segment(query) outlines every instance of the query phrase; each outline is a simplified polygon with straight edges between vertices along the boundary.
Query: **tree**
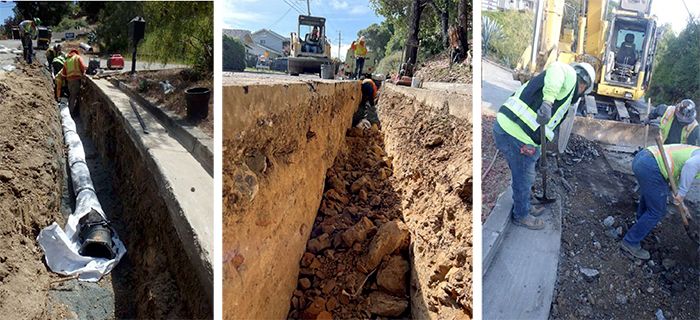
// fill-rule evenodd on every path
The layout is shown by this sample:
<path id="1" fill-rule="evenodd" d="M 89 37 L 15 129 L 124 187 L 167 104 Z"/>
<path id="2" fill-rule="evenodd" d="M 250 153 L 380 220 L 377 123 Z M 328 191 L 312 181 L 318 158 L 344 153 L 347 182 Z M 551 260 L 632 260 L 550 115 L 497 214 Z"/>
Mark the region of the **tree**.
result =
<path id="1" fill-rule="evenodd" d="M 443 0 L 443 8 L 437 5 L 435 0 L 429 0 L 428 2 L 435 11 L 440 18 L 440 28 L 442 40 L 443 49 L 448 48 L 449 46 L 449 37 L 448 33 L 449 23 L 449 16 L 450 0 Z"/>
<path id="2" fill-rule="evenodd" d="M 103 1 L 78 1 L 79 11 L 79 15 L 85 16 L 87 21 L 90 23 L 94 23 L 98 21 L 100 11 L 106 7 L 107 2 Z"/>
<path id="3" fill-rule="evenodd" d="M 148 49 L 155 57 L 164 63 L 177 59 L 185 58 L 186 61 L 194 63 L 194 67 L 198 70 L 212 72 L 213 68 L 213 30 L 214 26 L 213 19 L 213 2 L 145 2 L 144 7 L 147 18 L 147 24 L 150 23 L 150 27 L 143 46 Z"/>
<path id="4" fill-rule="evenodd" d="M 242 71 L 246 68 L 245 53 L 245 47 L 241 41 L 237 39 L 232 38 L 224 34 L 222 45 L 222 66 L 224 71 Z"/>
<path id="5" fill-rule="evenodd" d="M 16 18 L 23 20 L 27 19 L 40 18 L 43 25 L 52 26 L 56 25 L 65 17 L 70 14 L 71 2 L 25 2 L 19 1 L 15 3 L 15 7 L 13 10 Z"/>
<path id="6" fill-rule="evenodd" d="M 378 59 L 382 59 L 384 57 L 387 44 L 391 38 L 393 31 L 393 26 L 384 22 L 381 24 L 377 24 L 375 23 L 364 29 L 358 31 L 357 36 L 364 36 L 367 48 L 375 52 Z"/>
<path id="7" fill-rule="evenodd" d="M 693 99 L 696 103 L 700 103 L 700 72 L 689 72 L 689 70 L 700 70 L 700 27 L 697 22 L 690 21 L 684 30 L 676 37 L 670 30 L 664 34 L 659 42 L 659 47 L 648 95 L 657 103 L 671 104 L 687 98 Z"/>
<path id="8" fill-rule="evenodd" d="M 108 2 L 98 15 L 99 17 L 99 23 L 96 31 L 98 38 L 101 43 L 101 47 L 105 52 L 112 53 L 124 51 L 128 50 L 130 43 L 128 36 L 128 22 L 135 17 L 144 15 L 143 2 Z M 150 30 L 147 19 L 146 33 Z"/>

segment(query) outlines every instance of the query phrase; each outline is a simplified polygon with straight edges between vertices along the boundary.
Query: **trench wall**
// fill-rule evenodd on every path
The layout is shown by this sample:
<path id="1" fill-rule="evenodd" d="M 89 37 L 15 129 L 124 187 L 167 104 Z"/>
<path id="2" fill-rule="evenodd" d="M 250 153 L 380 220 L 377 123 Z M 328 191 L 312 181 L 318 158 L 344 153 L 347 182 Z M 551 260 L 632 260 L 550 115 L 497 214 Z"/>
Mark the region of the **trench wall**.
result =
<path id="1" fill-rule="evenodd" d="M 322 195 L 326 171 L 331 167 L 340 148 L 344 143 L 345 131 L 350 127 L 352 115 L 357 108 L 361 95 L 359 82 L 349 81 L 280 81 L 255 83 L 225 83 L 223 89 L 223 253 L 223 314 L 225 319 L 282 319 L 287 316 L 293 291 L 296 287 L 300 260 L 311 232 Z"/>
<path id="2" fill-rule="evenodd" d="M 115 213 L 112 218 L 119 220 L 126 227 L 118 231 L 127 248 L 127 255 L 133 267 L 130 276 L 134 282 L 137 305 L 136 314 L 138 318 L 208 318 L 212 316 L 211 293 L 206 285 L 202 285 L 199 268 L 194 260 L 188 257 L 185 246 L 178 236 L 176 228 L 165 199 L 162 184 L 157 181 L 153 160 L 143 146 L 132 136 L 133 132 L 128 123 L 107 96 L 91 79 L 83 87 L 80 104 L 80 116 L 102 159 L 113 166 L 113 178 L 114 188 L 123 202 L 123 212 Z M 208 201 L 208 197 L 201 200 Z"/>

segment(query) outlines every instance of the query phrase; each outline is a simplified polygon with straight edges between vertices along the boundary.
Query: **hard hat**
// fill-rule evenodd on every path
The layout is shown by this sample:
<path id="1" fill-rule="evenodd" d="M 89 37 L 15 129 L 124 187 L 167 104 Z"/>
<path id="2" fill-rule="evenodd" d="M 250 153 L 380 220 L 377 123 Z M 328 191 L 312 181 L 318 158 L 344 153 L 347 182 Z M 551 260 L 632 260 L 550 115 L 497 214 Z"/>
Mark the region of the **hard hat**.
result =
<path id="1" fill-rule="evenodd" d="M 585 94 L 591 94 L 593 87 L 593 83 L 596 79 L 594 67 L 588 63 L 583 62 L 581 63 L 576 63 L 572 64 L 572 66 L 576 72 L 578 78 L 582 79 L 586 84 L 586 89 Z"/>
<path id="2" fill-rule="evenodd" d="M 40 25 L 41 25 L 41 19 L 39 18 L 34 18 L 34 21 L 37 26 Z"/>
<path id="3" fill-rule="evenodd" d="M 683 99 L 678 105 L 676 109 L 675 115 L 678 120 L 683 123 L 690 123 L 695 120 L 697 115 L 695 103 L 689 99 Z"/>
<path id="4" fill-rule="evenodd" d="M 372 74 L 371 78 L 374 80 L 380 81 L 384 81 L 386 78 L 387 77 L 383 74 Z"/>

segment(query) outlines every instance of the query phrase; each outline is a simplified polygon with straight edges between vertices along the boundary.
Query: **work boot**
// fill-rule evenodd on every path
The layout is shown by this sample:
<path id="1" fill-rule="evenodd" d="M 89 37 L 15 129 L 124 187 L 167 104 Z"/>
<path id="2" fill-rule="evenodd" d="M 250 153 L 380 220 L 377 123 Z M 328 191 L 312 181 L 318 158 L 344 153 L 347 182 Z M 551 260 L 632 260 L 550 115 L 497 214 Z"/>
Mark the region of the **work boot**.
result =
<path id="1" fill-rule="evenodd" d="M 623 239 L 620 243 L 620 248 L 635 257 L 639 259 L 646 260 L 650 259 L 650 253 L 646 250 L 642 248 L 641 249 L 641 245 L 634 246 L 628 243 L 624 240 Z"/>
<path id="2" fill-rule="evenodd" d="M 529 214 L 523 218 L 519 219 L 512 219 L 514 225 L 524 227 L 533 230 L 540 230 L 544 228 L 544 223 L 542 219 L 533 216 Z"/>
<path id="3" fill-rule="evenodd" d="M 538 217 L 544 213 L 545 211 L 545 206 L 543 205 L 531 205 L 530 208 L 530 212 L 529 210 L 530 215 L 535 216 L 533 217 Z"/>

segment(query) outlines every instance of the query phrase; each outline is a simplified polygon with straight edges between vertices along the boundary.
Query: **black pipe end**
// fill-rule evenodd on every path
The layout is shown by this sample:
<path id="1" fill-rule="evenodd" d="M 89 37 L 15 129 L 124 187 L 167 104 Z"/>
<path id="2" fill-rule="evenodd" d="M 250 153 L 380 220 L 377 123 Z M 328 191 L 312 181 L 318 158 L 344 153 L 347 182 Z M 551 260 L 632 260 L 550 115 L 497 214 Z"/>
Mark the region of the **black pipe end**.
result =
<path id="1" fill-rule="evenodd" d="M 108 221 L 103 218 L 97 211 L 93 210 L 80 220 L 80 240 L 82 241 L 79 253 L 84 256 L 88 256 L 98 258 L 112 259 L 115 257 L 115 253 L 113 249 L 112 234 L 112 230 L 109 226 Z"/>

